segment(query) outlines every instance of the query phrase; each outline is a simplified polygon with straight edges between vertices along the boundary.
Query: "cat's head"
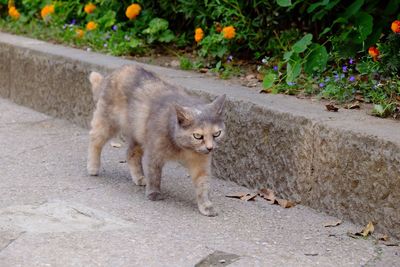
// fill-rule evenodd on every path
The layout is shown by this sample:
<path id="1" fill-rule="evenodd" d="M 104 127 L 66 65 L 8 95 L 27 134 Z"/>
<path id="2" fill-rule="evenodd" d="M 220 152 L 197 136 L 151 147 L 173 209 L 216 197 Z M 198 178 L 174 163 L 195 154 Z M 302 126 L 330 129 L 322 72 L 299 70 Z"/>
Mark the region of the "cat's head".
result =
<path id="1" fill-rule="evenodd" d="M 178 105 L 174 105 L 176 117 L 174 131 L 174 142 L 180 147 L 204 154 L 208 154 L 218 147 L 219 142 L 222 140 L 225 134 L 225 126 L 223 118 L 224 105 L 226 96 L 222 95 L 215 99 L 212 103 L 201 105 L 197 105 L 189 107 Z"/>

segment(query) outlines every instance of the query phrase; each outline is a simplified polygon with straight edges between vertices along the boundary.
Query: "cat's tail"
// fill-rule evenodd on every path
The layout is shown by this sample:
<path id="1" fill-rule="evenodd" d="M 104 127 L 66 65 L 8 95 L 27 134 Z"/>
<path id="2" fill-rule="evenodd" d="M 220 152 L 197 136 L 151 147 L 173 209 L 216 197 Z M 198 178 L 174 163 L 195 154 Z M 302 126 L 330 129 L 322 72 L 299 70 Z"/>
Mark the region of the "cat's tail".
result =
<path id="1" fill-rule="evenodd" d="M 93 100 L 97 103 L 98 100 L 100 95 L 100 90 L 101 86 L 100 86 L 104 78 L 100 73 L 96 72 L 92 71 L 89 76 L 89 80 L 92 86 Z"/>

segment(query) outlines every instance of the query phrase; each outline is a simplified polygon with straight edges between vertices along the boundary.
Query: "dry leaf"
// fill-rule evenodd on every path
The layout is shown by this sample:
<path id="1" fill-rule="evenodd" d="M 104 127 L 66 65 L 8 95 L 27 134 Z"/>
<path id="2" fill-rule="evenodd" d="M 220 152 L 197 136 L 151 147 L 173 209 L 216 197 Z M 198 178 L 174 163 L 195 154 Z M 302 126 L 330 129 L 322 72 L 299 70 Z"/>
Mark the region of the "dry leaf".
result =
<path id="1" fill-rule="evenodd" d="M 349 109 L 359 109 L 360 107 L 360 105 L 358 101 L 357 102 L 350 104 L 344 106 L 344 108 Z"/>
<path id="2" fill-rule="evenodd" d="M 254 200 L 257 195 L 256 193 L 248 193 L 239 192 L 235 193 L 232 193 L 225 196 L 231 198 L 236 198 L 241 200 L 246 201 Z"/>
<path id="3" fill-rule="evenodd" d="M 363 236 L 361 237 L 366 237 L 374 232 L 374 226 L 372 222 L 369 222 L 364 228 L 361 232 L 356 232 L 355 234 L 351 233 L 347 233 L 347 235 L 353 238 L 357 238 Z"/>
<path id="4" fill-rule="evenodd" d="M 200 73 L 207 73 L 208 71 L 208 69 L 206 68 L 201 68 L 199 69 Z"/>
<path id="5" fill-rule="evenodd" d="M 356 94 L 354 99 L 361 102 L 364 102 L 365 100 L 363 96 L 364 95 L 358 94 Z"/>
<path id="6" fill-rule="evenodd" d="M 257 193 L 248 193 L 250 194 L 246 194 L 246 195 L 241 197 L 240 199 L 244 201 L 249 201 L 253 200 L 254 202 L 254 200 L 257 195 Z"/>
<path id="7" fill-rule="evenodd" d="M 119 143 L 115 142 L 111 142 L 110 145 L 115 148 L 120 148 L 123 146 Z"/>
<path id="8" fill-rule="evenodd" d="M 385 234 L 385 235 L 380 236 L 378 239 L 378 240 L 383 241 L 388 241 L 389 240 L 389 236 Z"/>
<path id="9" fill-rule="evenodd" d="M 339 221 L 331 222 L 324 224 L 324 227 L 335 227 L 341 224 L 342 222 L 342 220 L 337 220 Z"/>
<path id="10" fill-rule="evenodd" d="M 352 237 L 350 238 L 358 239 L 359 237 L 356 232 L 356 234 L 350 233 L 352 232 L 347 232 L 347 236 Z"/>
<path id="11" fill-rule="evenodd" d="M 278 204 L 282 207 L 285 208 L 290 208 L 296 205 L 295 204 L 295 203 L 291 201 L 284 199 L 277 199 Z"/>
<path id="12" fill-rule="evenodd" d="M 258 190 L 258 195 L 268 201 L 270 201 L 275 202 L 276 196 L 275 198 L 275 194 L 272 190 L 265 188 Z"/>
<path id="13" fill-rule="evenodd" d="M 362 230 L 360 234 L 365 237 L 373 233 L 374 231 L 374 226 L 372 222 L 369 222 L 366 227 Z"/>
<path id="14" fill-rule="evenodd" d="M 236 198 L 241 199 L 242 197 L 247 195 L 249 193 L 237 192 L 236 193 L 232 193 L 225 195 L 225 197 L 232 198 Z"/>
<path id="15" fill-rule="evenodd" d="M 340 109 L 332 104 L 327 104 L 326 107 L 327 110 L 332 112 L 336 112 Z"/>

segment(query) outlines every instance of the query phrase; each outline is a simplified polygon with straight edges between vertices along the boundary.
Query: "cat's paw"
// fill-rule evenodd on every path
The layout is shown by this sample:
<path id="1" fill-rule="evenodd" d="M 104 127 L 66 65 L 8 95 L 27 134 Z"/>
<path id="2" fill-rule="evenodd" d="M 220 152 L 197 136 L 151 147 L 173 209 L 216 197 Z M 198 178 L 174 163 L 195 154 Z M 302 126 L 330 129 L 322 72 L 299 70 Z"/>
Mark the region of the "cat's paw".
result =
<path id="1" fill-rule="evenodd" d="M 206 216 L 213 217 L 217 216 L 218 214 L 217 212 L 212 205 L 199 205 L 199 209 L 200 213 Z"/>
<path id="2" fill-rule="evenodd" d="M 145 186 L 146 184 L 145 178 L 142 175 L 140 178 L 134 177 L 132 177 L 132 179 L 135 185 L 140 186 Z"/>
<path id="3" fill-rule="evenodd" d="M 99 170 L 99 168 L 92 167 L 88 166 L 87 169 L 88 174 L 91 176 L 98 176 Z"/>
<path id="4" fill-rule="evenodd" d="M 162 200 L 164 199 L 163 195 L 159 192 L 158 191 L 154 191 L 152 192 L 146 193 L 146 196 L 149 200 L 154 201 Z"/>

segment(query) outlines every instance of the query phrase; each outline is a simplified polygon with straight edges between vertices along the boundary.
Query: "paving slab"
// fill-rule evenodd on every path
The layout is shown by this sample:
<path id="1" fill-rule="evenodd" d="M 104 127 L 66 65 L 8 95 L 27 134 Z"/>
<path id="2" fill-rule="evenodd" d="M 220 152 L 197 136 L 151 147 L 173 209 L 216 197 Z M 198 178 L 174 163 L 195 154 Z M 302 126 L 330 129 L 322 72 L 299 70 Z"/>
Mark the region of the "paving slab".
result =
<path id="1" fill-rule="evenodd" d="M 85 170 L 88 130 L 65 121 L 53 118 L 0 98 L 0 266 L 206 266 L 400 266 L 400 248 L 383 246 L 373 238 L 363 239 L 352 239 L 346 233 L 359 231 L 362 226 L 345 221 L 337 227 L 325 228 L 324 224 L 339 219 L 300 205 L 286 209 L 259 199 L 247 202 L 225 197 L 228 193 L 252 191 L 232 182 L 216 179 L 212 179 L 211 194 L 219 213 L 217 217 L 211 218 L 203 216 L 197 211 L 193 187 L 185 169 L 175 164 L 170 164 L 164 169 L 162 189 L 166 196 L 164 201 L 152 202 L 145 199 L 143 187 L 135 186 L 130 179 L 125 160 L 124 143 L 120 149 L 107 144 L 105 148 L 100 176 L 96 177 L 88 176 Z"/>

